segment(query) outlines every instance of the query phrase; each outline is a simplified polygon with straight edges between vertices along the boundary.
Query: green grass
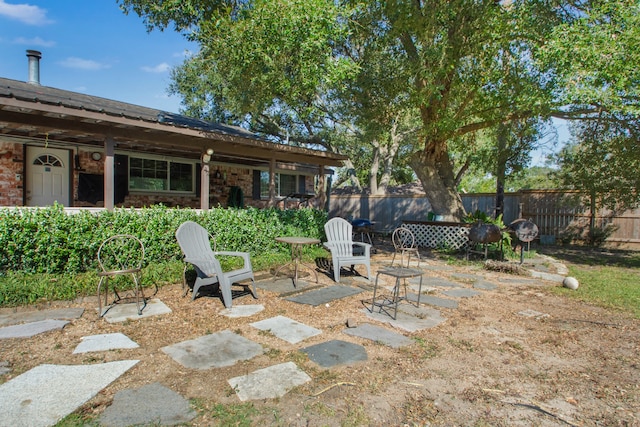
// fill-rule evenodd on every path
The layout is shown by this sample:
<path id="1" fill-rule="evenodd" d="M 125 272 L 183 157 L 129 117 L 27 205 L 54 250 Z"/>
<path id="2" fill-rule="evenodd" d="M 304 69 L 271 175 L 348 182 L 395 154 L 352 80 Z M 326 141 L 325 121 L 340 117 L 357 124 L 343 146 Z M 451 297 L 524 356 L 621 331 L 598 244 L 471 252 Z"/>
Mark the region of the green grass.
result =
<path id="1" fill-rule="evenodd" d="M 640 253 L 620 251 L 607 251 L 573 248 L 566 251 L 555 252 L 550 255 L 559 260 L 565 262 L 569 269 L 569 275 L 575 277 L 579 282 L 579 288 L 574 291 L 562 287 L 554 288 L 555 292 L 587 302 L 597 304 L 609 309 L 620 310 L 640 319 Z"/>

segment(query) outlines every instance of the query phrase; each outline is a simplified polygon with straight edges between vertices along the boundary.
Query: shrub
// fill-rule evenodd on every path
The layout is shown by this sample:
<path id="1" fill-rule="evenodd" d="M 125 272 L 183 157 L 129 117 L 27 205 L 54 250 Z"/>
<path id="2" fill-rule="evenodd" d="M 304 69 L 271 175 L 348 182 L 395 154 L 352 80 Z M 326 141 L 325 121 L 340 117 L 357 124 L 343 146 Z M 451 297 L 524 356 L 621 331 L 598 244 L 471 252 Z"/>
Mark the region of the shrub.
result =
<path id="1" fill-rule="evenodd" d="M 97 252 L 100 245 L 105 239 L 115 234 L 133 234 L 143 241 L 146 253 L 145 264 L 158 264 L 181 260 L 181 252 L 175 238 L 175 231 L 182 222 L 189 220 L 197 221 L 215 235 L 219 249 L 248 251 L 253 256 L 269 251 L 285 253 L 289 248 L 275 241 L 275 237 L 282 235 L 293 235 L 323 238 L 323 226 L 327 219 L 326 212 L 310 209 L 288 210 L 266 209 L 229 209 L 217 208 L 201 212 L 191 209 L 174 209 L 160 205 L 142 209 L 117 209 L 113 211 L 66 213 L 61 205 L 46 208 L 34 209 L 28 208 L 0 209 L 0 275 L 8 271 L 29 273 L 74 274 L 97 270 Z"/>

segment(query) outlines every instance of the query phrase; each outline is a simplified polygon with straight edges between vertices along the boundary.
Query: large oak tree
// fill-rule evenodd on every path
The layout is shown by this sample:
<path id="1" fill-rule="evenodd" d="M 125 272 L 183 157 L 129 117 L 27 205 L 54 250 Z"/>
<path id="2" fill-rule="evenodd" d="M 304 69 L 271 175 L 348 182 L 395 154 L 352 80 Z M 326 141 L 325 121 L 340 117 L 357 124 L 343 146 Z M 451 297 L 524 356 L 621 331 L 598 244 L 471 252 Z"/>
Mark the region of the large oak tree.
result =
<path id="1" fill-rule="evenodd" d="M 571 74 L 576 71 L 561 62 L 569 57 L 570 47 L 562 42 L 562 37 L 575 36 L 574 22 L 597 30 L 598 25 L 581 22 L 589 15 L 591 4 L 609 3 L 585 0 L 504 0 L 346 1 L 314 0 L 118 0 L 124 10 L 136 12 L 145 19 L 149 29 L 173 26 L 199 44 L 200 51 L 174 72 L 174 90 L 183 95 L 188 113 L 216 119 L 232 120 L 294 143 L 314 144 L 356 154 L 365 149 L 375 165 L 386 165 L 403 149 L 410 149 L 409 163 L 420 180 L 435 212 L 456 221 L 465 213 L 456 188 L 456 171 L 451 152 L 469 150 L 474 133 L 530 118 L 582 114 L 579 109 L 563 108 L 571 104 Z M 594 104 L 580 97 L 584 111 L 593 111 Z"/>

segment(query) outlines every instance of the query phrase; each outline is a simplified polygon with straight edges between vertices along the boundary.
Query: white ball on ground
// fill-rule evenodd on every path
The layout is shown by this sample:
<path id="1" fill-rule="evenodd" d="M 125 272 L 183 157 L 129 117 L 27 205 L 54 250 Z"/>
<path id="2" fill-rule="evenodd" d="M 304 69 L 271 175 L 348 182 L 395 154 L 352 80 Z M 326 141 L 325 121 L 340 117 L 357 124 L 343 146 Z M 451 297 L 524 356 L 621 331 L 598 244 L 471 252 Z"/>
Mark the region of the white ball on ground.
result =
<path id="1" fill-rule="evenodd" d="M 576 278 L 572 277 L 566 277 L 563 281 L 563 286 L 570 289 L 575 290 L 578 288 L 579 284 L 578 280 Z"/>

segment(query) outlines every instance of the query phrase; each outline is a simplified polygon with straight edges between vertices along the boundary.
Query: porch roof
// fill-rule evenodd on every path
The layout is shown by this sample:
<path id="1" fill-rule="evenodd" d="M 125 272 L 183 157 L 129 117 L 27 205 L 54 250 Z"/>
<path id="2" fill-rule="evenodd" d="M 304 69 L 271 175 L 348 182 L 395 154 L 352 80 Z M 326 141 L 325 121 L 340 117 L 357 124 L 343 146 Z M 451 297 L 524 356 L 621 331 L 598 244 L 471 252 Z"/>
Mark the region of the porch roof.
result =
<path id="1" fill-rule="evenodd" d="M 268 141 L 242 128 L 199 120 L 177 114 L 113 100 L 0 77 L 0 135 L 43 140 L 68 144 L 102 147 L 106 138 L 112 138 L 118 148 L 151 152 L 169 152 L 183 156 L 198 156 L 210 148 L 214 150 L 214 159 L 221 161 L 242 160 L 244 164 L 255 165 L 272 160 L 307 165 L 340 166 L 347 157 L 335 153 L 280 144 Z"/>

